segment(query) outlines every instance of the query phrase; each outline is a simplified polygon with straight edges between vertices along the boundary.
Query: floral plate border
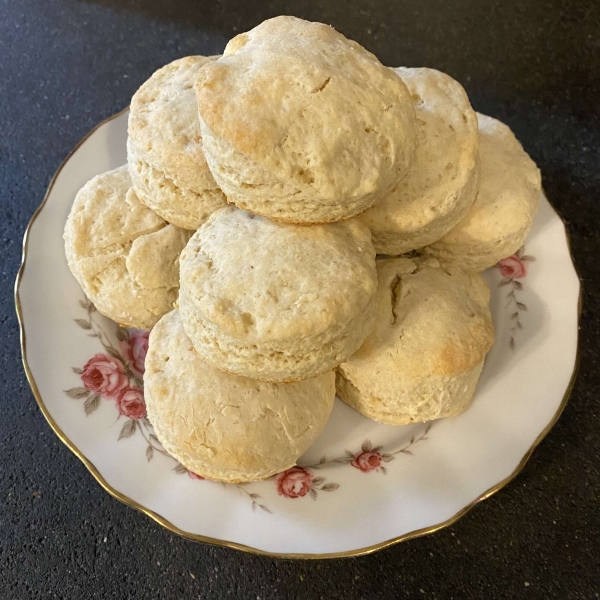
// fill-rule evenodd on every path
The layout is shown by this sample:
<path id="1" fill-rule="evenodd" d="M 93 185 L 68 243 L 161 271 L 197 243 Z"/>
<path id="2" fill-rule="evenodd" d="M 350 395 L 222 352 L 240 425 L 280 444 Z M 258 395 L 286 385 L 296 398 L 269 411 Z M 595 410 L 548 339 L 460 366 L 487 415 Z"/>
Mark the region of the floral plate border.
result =
<path id="1" fill-rule="evenodd" d="M 146 508 L 109 485 L 93 464 L 64 433 L 52 417 L 44 403 L 27 361 L 27 348 L 19 290 L 27 259 L 28 240 L 31 228 L 47 201 L 58 176 L 68 161 L 86 140 L 103 125 L 127 112 L 127 107 L 98 124 L 83 137 L 67 156 L 55 173 L 49 185 L 43 200 L 30 219 L 23 238 L 23 248 L 21 265 L 16 278 L 14 291 L 17 316 L 19 322 L 22 357 L 25 373 L 37 403 L 50 426 L 59 438 L 84 464 L 102 487 L 115 498 L 145 514 L 172 532 L 192 540 L 235 549 L 259 555 L 282 558 L 309 559 L 339 558 L 365 555 L 414 538 L 433 533 L 453 524 L 480 502 L 490 497 L 511 482 L 522 470 L 535 449 L 552 428 L 562 413 L 568 401 L 576 379 L 580 358 L 579 336 L 577 332 L 577 348 L 574 367 L 567 389 L 554 415 L 510 474 L 502 480 L 481 494 L 470 503 L 446 520 L 434 525 L 413 531 L 373 545 L 348 551 L 322 554 L 288 553 L 279 553 L 264 551 L 247 545 L 186 532 L 177 527 L 159 514 Z M 577 311 L 577 320 L 580 324 L 582 301 L 582 281 L 576 269 L 568 230 L 558 212 L 550 205 L 552 209 L 563 225 L 569 253 L 579 284 L 579 293 Z"/>
<path id="2" fill-rule="evenodd" d="M 75 318 L 75 323 L 88 337 L 97 339 L 103 345 L 104 353 L 96 352 L 82 367 L 76 366 L 70 368 L 79 377 L 82 385 L 63 390 L 66 396 L 72 400 L 83 401 L 83 410 L 87 418 L 97 410 L 102 400 L 114 402 L 118 422 L 122 416 L 125 420 L 121 427 L 116 441 L 129 438 L 139 432 L 146 443 L 145 457 L 149 463 L 157 452 L 171 459 L 175 462 L 173 469 L 177 474 L 186 474 L 192 479 L 201 480 L 205 478 L 189 470 L 170 455 L 161 444 L 147 416 L 144 393 L 145 359 L 149 342 L 149 332 L 136 329 L 126 329 L 108 320 L 109 326 L 115 329 L 114 337 L 108 333 L 106 323 L 103 327 L 97 319 L 98 312 L 92 302 L 84 297 L 78 304 L 85 311 L 84 316 Z M 400 448 L 394 450 L 386 449 L 381 445 L 374 447 L 370 440 L 365 440 L 358 451 L 345 450 L 344 455 L 328 459 L 324 454 L 318 462 L 294 466 L 268 479 L 274 481 L 278 494 L 284 498 L 295 499 L 308 496 L 314 500 L 318 499 L 318 492 L 333 492 L 341 486 L 337 483 L 328 481 L 322 476 L 316 476 L 315 471 L 335 463 L 352 466 L 362 473 L 378 472 L 387 474 L 386 464 L 402 454 L 412 456 L 411 448 L 416 444 L 426 440 L 433 423 L 425 423 L 423 430 Z M 252 510 L 259 508 L 268 513 L 272 513 L 259 494 L 248 491 L 247 486 L 253 483 L 228 483 L 250 499 Z M 111 342 L 111 337 L 116 338 L 116 343 Z"/>

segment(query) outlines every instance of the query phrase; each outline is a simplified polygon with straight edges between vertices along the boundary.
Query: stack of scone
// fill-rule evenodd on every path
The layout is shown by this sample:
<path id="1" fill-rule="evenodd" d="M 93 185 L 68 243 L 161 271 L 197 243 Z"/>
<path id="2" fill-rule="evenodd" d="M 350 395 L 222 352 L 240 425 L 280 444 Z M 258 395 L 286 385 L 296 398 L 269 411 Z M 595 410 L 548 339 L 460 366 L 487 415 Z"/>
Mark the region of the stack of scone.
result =
<path id="1" fill-rule="evenodd" d="M 265 478 L 292 466 L 323 429 L 331 411 L 336 390 L 343 401 L 373 420 L 398 425 L 457 415 L 469 406 L 493 335 L 487 286 L 478 273 L 522 246 L 536 210 L 541 186 L 539 171 L 504 124 L 474 112 L 463 88 L 449 76 L 431 69 L 385 68 L 376 57 L 328 26 L 280 16 L 230 40 L 222 57 L 185 57 L 158 70 L 133 96 L 129 118 L 128 165 L 94 178 L 77 195 L 65 229 L 66 253 L 71 270 L 99 311 L 122 325 L 152 330 L 146 359 L 145 396 L 149 418 L 163 446 L 189 470 L 213 480 L 239 482 Z"/>

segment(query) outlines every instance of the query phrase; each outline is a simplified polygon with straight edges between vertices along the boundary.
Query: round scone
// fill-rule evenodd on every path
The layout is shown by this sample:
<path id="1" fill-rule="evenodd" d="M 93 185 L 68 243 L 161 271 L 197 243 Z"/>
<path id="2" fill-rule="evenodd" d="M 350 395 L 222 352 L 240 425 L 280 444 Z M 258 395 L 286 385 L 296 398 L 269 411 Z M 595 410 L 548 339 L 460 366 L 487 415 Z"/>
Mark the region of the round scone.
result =
<path id="1" fill-rule="evenodd" d="M 373 299 L 377 286 L 374 250 L 367 227 L 355 220 L 309 227 L 279 223 L 233 207 L 227 207 L 215 212 L 190 240 L 180 257 L 181 270 L 179 308 L 184 327 L 200 355 L 211 365 L 223 371 L 263 381 L 282 382 L 298 381 L 329 371 L 346 359 L 358 348 L 369 332 L 375 316 Z"/>
<path id="2" fill-rule="evenodd" d="M 153 329 L 150 335 L 144 375 L 145 397 L 148 415 L 158 438 L 166 450 L 192 472 L 213 480 L 227 482 L 241 482 L 263 479 L 293 466 L 321 432 L 332 410 L 335 394 L 335 375 L 331 372 L 298 383 L 284 384 L 266 383 L 224 373 L 210 366 L 198 356 L 184 330 L 177 310 L 164 315 Z"/>
<path id="3" fill-rule="evenodd" d="M 493 328 L 489 307 L 489 287 L 479 275 L 470 275 L 458 270 L 443 270 L 436 259 L 387 258 L 378 260 L 377 318 L 374 329 L 361 347 L 349 360 L 338 367 L 336 381 L 337 390 L 342 400 L 366 416 L 386 424 L 401 425 L 457 415 L 466 409 L 471 402 L 485 357 L 493 342 Z"/>
<path id="4" fill-rule="evenodd" d="M 371 228 L 373 244 L 378 254 L 399 255 L 432 243 L 441 237 L 464 218 L 474 201 L 477 190 L 478 174 L 478 136 L 476 115 L 462 86 L 448 75 L 430 68 L 399 68 L 395 70 L 403 79 L 414 99 L 417 118 L 417 147 L 413 164 L 408 174 L 389 195 L 363 214 L 360 218 Z"/>
<path id="5" fill-rule="evenodd" d="M 508 126 L 495 119 L 478 113 L 480 140 L 480 159 L 481 169 L 478 195 L 474 204 L 463 220 L 446 235 L 426 249 L 426 253 L 436 257 L 446 263 L 455 264 L 468 271 L 478 272 L 494 265 L 501 259 L 513 254 L 521 247 L 532 226 L 533 218 L 538 208 L 541 192 L 541 177 L 540 172 L 533 160 L 529 157 Z"/>
<path id="6" fill-rule="evenodd" d="M 64 234 L 65 250 L 69 268 L 87 296 L 102 314 L 122 325 L 149 330 L 162 315 L 171 310 L 178 294 L 179 280 L 179 255 L 192 233 L 169 224 L 140 202 L 132 188 L 126 165 L 93 178 L 78 192 L 66 223 Z"/>
<path id="7" fill-rule="evenodd" d="M 240 207 L 276 220 L 293 223 L 324 223 L 346 219 L 360 213 L 391 192 L 408 170 L 414 153 L 416 129 L 413 103 L 406 87 L 398 76 L 380 63 L 374 55 L 328 26 L 282 15 L 266 21 L 257 27 L 232 39 L 226 47 L 222 58 L 203 67 L 195 84 L 205 154 L 212 173 L 230 201 Z"/>
<path id="8" fill-rule="evenodd" d="M 226 198 L 214 179 L 208 167 L 203 152 L 193 83 L 201 67 L 215 59 L 215 57 L 189 56 L 174 61 L 155 72 L 138 90 L 133 96 L 130 107 L 127 148 L 129 172 L 136 192 L 140 200 L 167 221 L 181 228 L 196 230 L 214 210 L 226 205 Z"/>

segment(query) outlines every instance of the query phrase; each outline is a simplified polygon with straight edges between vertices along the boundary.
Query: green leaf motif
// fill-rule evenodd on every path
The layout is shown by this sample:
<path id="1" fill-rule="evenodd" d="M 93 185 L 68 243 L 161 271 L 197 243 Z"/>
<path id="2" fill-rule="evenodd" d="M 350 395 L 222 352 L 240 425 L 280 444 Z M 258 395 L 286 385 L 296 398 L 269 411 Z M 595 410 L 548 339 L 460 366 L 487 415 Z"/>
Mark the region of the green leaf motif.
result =
<path id="1" fill-rule="evenodd" d="M 178 474 L 184 474 L 188 472 L 187 468 L 180 464 L 176 465 L 173 470 Z"/>
<path id="2" fill-rule="evenodd" d="M 127 331 L 120 327 L 118 327 L 116 331 L 116 336 L 119 341 L 125 341 L 129 338 L 128 337 Z"/>
<path id="3" fill-rule="evenodd" d="M 148 445 L 146 451 L 146 456 L 148 463 L 151 459 L 152 460 L 154 454 L 154 450 L 152 446 L 150 445 Z"/>
<path id="4" fill-rule="evenodd" d="M 339 484 L 335 483 L 330 483 L 326 484 L 321 488 L 323 492 L 324 491 L 333 491 L 339 488 L 340 487 Z"/>
<path id="5" fill-rule="evenodd" d="M 121 361 L 122 361 L 121 354 L 114 349 L 110 347 L 106 346 L 105 348 L 107 353 L 113 357 Z"/>
<path id="6" fill-rule="evenodd" d="M 100 397 L 97 395 L 95 395 L 90 397 L 85 401 L 84 406 L 86 416 L 90 414 L 95 411 L 98 407 L 100 403 Z"/>
<path id="7" fill-rule="evenodd" d="M 72 367 L 73 372 L 77 374 L 82 374 L 83 372 L 84 371 L 80 368 L 76 367 Z"/>
<path id="8" fill-rule="evenodd" d="M 83 319 L 75 319 L 75 323 L 80 327 L 85 330 L 89 330 L 93 328 L 92 327 L 91 324 L 87 321 Z"/>
<path id="9" fill-rule="evenodd" d="M 134 419 L 129 419 L 123 426 L 117 440 L 130 437 L 136 432 L 137 423 Z"/>
<path id="10" fill-rule="evenodd" d="M 83 387 L 77 387 L 67 390 L 63 391 L 70 397 L 74 399 L 81 399 L 90 395 L 90 391 Z"/>

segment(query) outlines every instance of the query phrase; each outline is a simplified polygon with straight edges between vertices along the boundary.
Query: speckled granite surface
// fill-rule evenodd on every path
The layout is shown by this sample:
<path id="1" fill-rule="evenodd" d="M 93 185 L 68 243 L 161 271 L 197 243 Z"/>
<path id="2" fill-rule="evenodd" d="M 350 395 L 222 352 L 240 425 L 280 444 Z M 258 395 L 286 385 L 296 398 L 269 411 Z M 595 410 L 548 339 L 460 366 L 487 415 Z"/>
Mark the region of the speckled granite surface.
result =
<path id="1" fill-rule="evenodd" d="M 438 0 L 324 2 L 241 1 L 101 0 L 0 0 L 0 242 L 2 246 L 0 329 L 0 599 L 185 598 L 367 598 L 599 598 L 600 498 L 600 361 L 598 351 L 600 324 L 599 234 L 600 204 L 600 6 L 595 0 L 532 1 Z M 569 406 L 518 479 L 447 530 L 366 557 L 340 561 L 300 562 L 273 560 L 193 543 L 178 537 L 108 496 L 48 427 L 36 405 L 22 372 L 12 287 L 20 259 L 21 238 L 29 218 L 41 200 L 51 176 L 74 144 L 95 124 L 125 106 L 138 85 L 157 67 L 183 54 L 220 52 L 229 37 L 281 12 L 329 23 L 375 52 L 386 64 L 437 67 L 456 77 L 466 87 L 475 108 L 508 122 L 542 170 L 546 192 L 567 222 L 585 289 L 581 333 L 581 369 Z"/>

